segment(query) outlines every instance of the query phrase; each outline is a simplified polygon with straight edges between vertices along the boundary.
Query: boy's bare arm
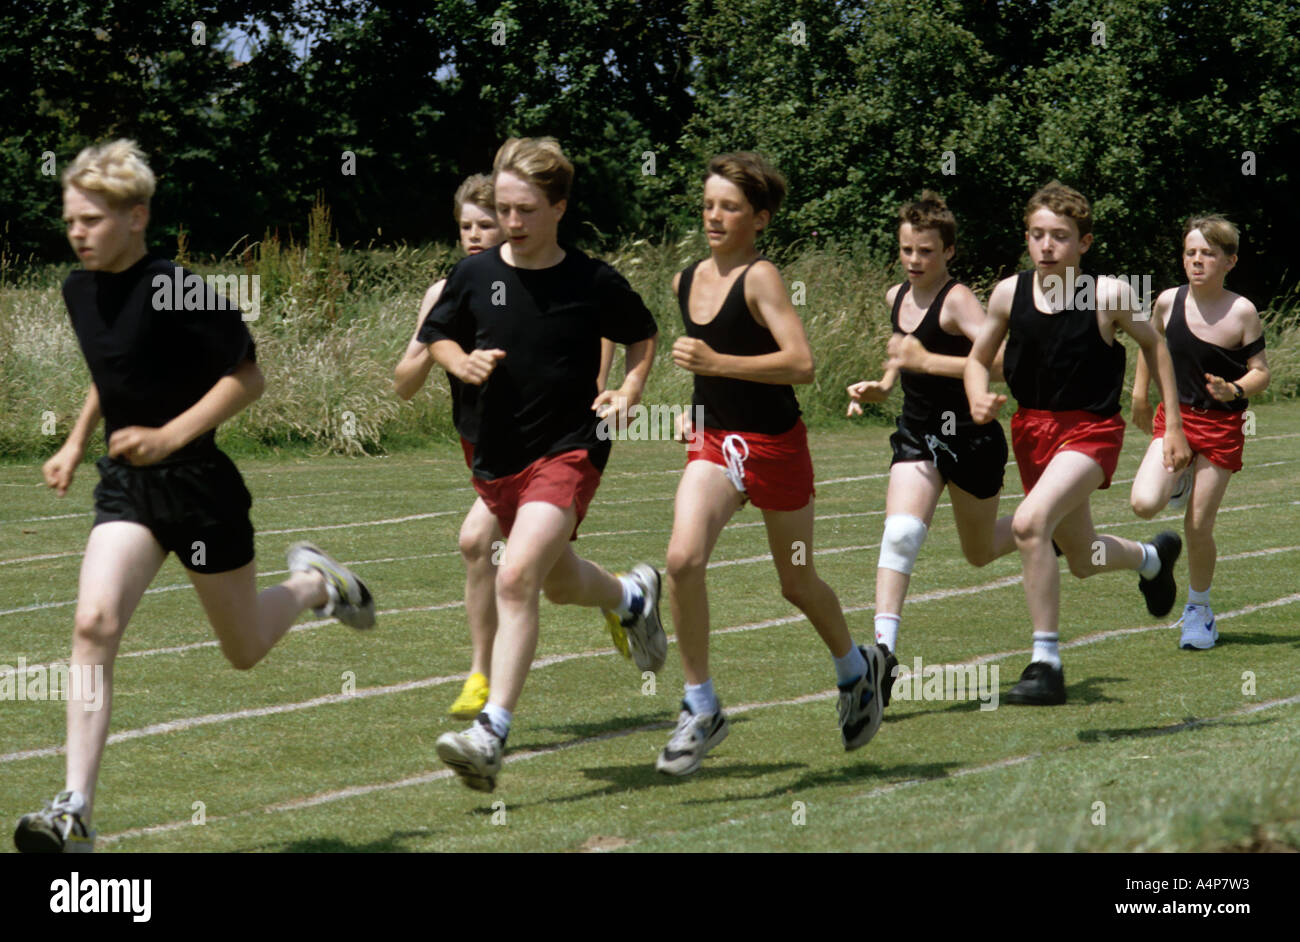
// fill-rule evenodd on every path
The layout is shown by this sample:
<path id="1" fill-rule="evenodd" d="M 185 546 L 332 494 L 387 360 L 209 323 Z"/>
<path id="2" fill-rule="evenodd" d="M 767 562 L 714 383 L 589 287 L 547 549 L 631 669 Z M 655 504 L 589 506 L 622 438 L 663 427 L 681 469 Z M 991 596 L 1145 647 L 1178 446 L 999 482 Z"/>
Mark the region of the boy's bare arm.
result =
<path id="1" fill-rule="evenodd" d="M 1191 453 L 1182 429 L 1177 389 L 1170 355 L 1162 334 L 1152 323 L 1153 317 L 1141 315 L 1135 298 L 1127 283 L 1109 278 L 1101 278 L 1098 285 L 1098 300 L 1104 289 L 1107 293 L 1106 312 L 1117 328 L 1125 330 L 1139 344 L 1149 372 L 1158 382 L 1165 413 L 1164 456 L 1164 468 L 1170 472 L 1179 471 L 1191 461 Z"/>
<path id="2" fill-rule="evenodd" d="M 1005 279 L 997 285 L 990 297 L 987 314 L 973 342 L 970 354 L 966 357 L 963 379 L 973 420 L 980 425 L 996 420 L 1001 407 L 1008 399 L 1004 396 L 990 392 L 991 368 L 996 358 L 1000 356 L 1003 343 L 1008 331 L 1011 305 L 1014 295 L 1016 278 Z"/>
<path id="3" fill-rule="evenodd" d="M 427 346 L 418 340 L 420 330 L 429 312 L 437 301 L 446 283 L 445 279 L 431 286 L 426 293 L 419 307 L 415 332 L 395 370 L 394 387 L 396 393 L 404 400 L 409 400 L 422 387 L 434 365 Z"/>
<path id="4" fill-rule="evenodd" d="M 119 429 L 113 433 L 108 444 L 109 457 L 121 458 L 134 465 L 146 465 L 155 463 L 238 413 L 260 397 L 265 387 L 263 375 L 254 360 L 246 359 L 232 372 L 220 378 L 200 400 L 160 428 L 130 426 Z"/>
<path id="5" fill-rule="evenodd" d="M 92 382 L 82 409 L 72 429 L 60 450 L 43 464 L 42 471 L 46 484 L 56 490 L 57 496 L 64 496 L 84 455 L 90 437 L 98 426 L 102 418 L 97 387 Z"/>

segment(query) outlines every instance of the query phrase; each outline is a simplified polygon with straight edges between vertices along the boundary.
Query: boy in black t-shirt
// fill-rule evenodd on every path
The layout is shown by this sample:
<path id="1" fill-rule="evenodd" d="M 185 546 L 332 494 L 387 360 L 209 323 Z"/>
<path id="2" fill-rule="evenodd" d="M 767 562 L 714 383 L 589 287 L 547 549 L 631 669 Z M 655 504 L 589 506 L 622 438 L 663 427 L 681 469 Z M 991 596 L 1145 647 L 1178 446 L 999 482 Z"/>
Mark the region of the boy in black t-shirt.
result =
<path id="1" fill-rule="evenodd" d="M 553 139 L 509 139 L 495 156 L 494 181 L 498 220 L 507 238 L 500 246 L 458 262 L 419 334 L 437 363 L 462 382 L 478 386 L 478 436 L 473 459 L 474 485 L 508 539 L 496 576 L 497 635 L 492 654 L 491 693 L 483 712 L 467 732 L 443 734 L 437 742 L 438 755 L 474 790 L 493 790 L 512 718 L 536 648 L 540 592 L 556 603 L 599 607 L 613 613 L 611 629 L 632 646 L 639 670 L 658 670 L 665 660 L 667 643 L 657 611 L 660 576 L 653 567 L 639 564 L 628 576 L 616 577 L 576 555 L 570 547 L 608 459 L 611 444 L 597 433 L 597 410 L 609 404 L 620 409 L 638 403 L 652 360 L 657 331 L 652 315 L 623 278 L 609 266 L 557 242 L 557 227 L 565 208 L 574 170 Z M 620 390 L 597 395 L 602 336 L 627 347 L 628 376 Z M 457 341 L 461 336 L 473 336 L 472 351 Z"/>
<path id="2" fill-rule="evenodd" d="M 308 543 L 290 547 L 288 580 L 257 593 L 249 495 L 235 466 L 214 444 L 215 427 L 259 398 L 265 382 L 254 360 L 254 346 L 239 311 L 172 263 L 147 254 L 144 236 L 155 178 L 133 142 L 122 140 L 84 150 L 64 174 L 64 213 L 69 239 L 83 264 L 64 284 L 64 299 L 93 380 L 85 405 L 64 446 L 42 467 L 46 483 L 64 496 L 101 416 L 105 419 L 108 455 L 97 462 L 102 480 L 95 490 L 95 518 L 82 563 L 70 667 L 88 680 L 69 689 L 66 787 L 45 810 L 23 816 L 15 831 L 15 844 L 23 852 L 89 852 L 95 837 L 89 829 L 95 785 L 108 732 L 114 661 L 126 624 L 169 551 L 175 551 L 196 589 L 225 656 L 238 669 L 252 668 L 307 608 L 333 616 L 357 629 L 374 625 L 374 603 L 367 589 L 353 574 Z"/>

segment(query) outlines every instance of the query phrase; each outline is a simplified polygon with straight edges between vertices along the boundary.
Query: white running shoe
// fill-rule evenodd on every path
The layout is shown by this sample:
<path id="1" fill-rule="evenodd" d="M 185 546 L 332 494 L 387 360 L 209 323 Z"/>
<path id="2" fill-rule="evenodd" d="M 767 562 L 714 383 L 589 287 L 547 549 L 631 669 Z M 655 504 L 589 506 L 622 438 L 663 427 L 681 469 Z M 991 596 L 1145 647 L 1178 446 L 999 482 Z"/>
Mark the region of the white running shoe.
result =
<path id="1" fill-rule="evenodd" d="M 21 853 L 93 853 L 96 832 L 88 830 L 82 819 L 84 804 L 76 800 L 73 791 L 65 791 L 58 794 L 52 802 L 46 802 L 44 810 L 24 815 L 18 822 L 14 835 L 15 846 Z"/>
<path id="2" fill-rule="evenodd" d="M 616 647 L 625 657 L 630 655 L 640 671 L 658 672 L 665 664 L 667 653 L 667 640 L 659 613 L 661 582 L 658 570 L 647 564 L 637 564 L 624 578 L 632 578 L 641 590 L 644 599 L 641 613 L 620 621 L 613 612 L 605 611 L 607 624 Z"/>
<path id="3" fill-rule="evenodd" d="M 374 627 L 376 621 L 374 600 L 366 585 L 349 569 L 309 542 L 297 542 L 290 546 L 286 555 L 288 570 L 295 572 L 319 572 L 324 579 L 329 598 L 326 605 L 312 611 L 322 617 L 334 617 L 344 624 L 362 631 Z"/>
<path id="4" fill-rule="evenodd" d="M 688 775 L 698 770 L 705 755 L 724 740 L 729 732 L 729 722 L 720 708 L 714 713 L 696 715 L 691 713 L 687 704 L 683 701 L 677 725 L 669 741 L 656 760 L 656 769 L 662 773 L 679 776 Z"/>
<path id="5" fill-rule="evenodd" d="M 1175 486 L 1167 505 L 1168 510 L 1179 511 L 1185 508 L 1191 496 L 1194 478 L 1192 465 L 1188 465 L 1176 480 Z"/>
<path id="6" fill-rule="evenodd" d="M 874 736 L 882 723 L 884 701 L 882 682 L 886 658 L 880 645 L 863 646 L 859 645 L 859 649 L 865 660 L 867 669 L 862 676 L 855 681 L 839 687 L 838 719 L 845 751 L 852 751 L 866 745 Z"/>
<path id="7" fill-rule="evenodd" d="M 1177 624 L 1183 626 L 1179 643 L 1180 649 L 1193 650 L 1208 650 L 1214 647 L 1219 637 L 1213 612 L 1208 605 L 1187 604 L 1184 609 L 1182 617 Z"/>
<path id="8" fill-rule="evenodd" d="M 436 750 L 439 758 L 457 774 L 465 785 L 474 790 L 490 792 L 494 790 L 497 776 L 502 767 L 504 744 L 492 729 L 486 714 L 480 713 L 473 725 L 466 731 L 459 733 L 445 733 L 436 740 Z"/>

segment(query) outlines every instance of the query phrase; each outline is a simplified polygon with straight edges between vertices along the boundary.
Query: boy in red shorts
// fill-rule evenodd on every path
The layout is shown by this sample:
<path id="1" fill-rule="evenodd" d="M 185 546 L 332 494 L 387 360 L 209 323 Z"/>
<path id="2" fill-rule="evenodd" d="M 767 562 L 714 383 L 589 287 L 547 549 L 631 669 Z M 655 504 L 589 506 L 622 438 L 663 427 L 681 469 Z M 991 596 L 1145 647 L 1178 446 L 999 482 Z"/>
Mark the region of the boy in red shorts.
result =
<path id="1" fill-rule="evenodd" d="M 1155 323 L 1165 336 L 1177 382 L 1180 418 L 1194 461 L 1179 475 L 1166 470 L 1161 459 L 1167 422 L 1163 403 L 1153 417 L 1148 399 L 1150 373 L 1139 361 L 1133 391 L 1133 423 L 1154 436 L 1131 488 L 1131 505 L 1140 518 L 1149 519 L 1167 505 L 1175 509 L 1186 506 L 1184 526 L 1187 539 L 1189 578 L 1188 600 L 1179 623 L 1183 627 L 1178 645 L 1183 649 L 1211 649 L 1219 637 L 1209 599 L 1217 553 L 1212 528 L 1232 474 L 1241 469 L 1244 444 L 1242 416 L 1250 397 L 1267 389 L 1270 379 L 1261 320 L 1252 302 L 1224 287 L 1224 278 L 1236 263 L 1239 238 L 1237 227 L 1218 214 L 1189 218 L 1184 230 L 1183 264 L 1189 284 L 1162 292 L 1155 306 Z"/>
<path id="2" fill-rule="evenodd" d="M 145 235 L 156 180 L 138 147 L 127 139 L 84 149 L 64 173 L 63 214 L 70 242 L 84 267 L 71 273 L 63 285 L 64 301 L 92 378 L 85 404 L 63 447 L 42 466 L 45 482 L 63 497 L 101 420 L 105 423 L 107 455 L 99 459 L 94 518 L 81 568 L 69 669 L 102 675 L 102 689 L 74 691 L 67 704 L 66 786 L 46 809 L 23 816 L 15 830 L 15 844 L 21 852 L 92 852 L 95 834 L 90 828 L 97 780 L 109 730 L 114 664 L 127 624 L 170 551 L 176 553 L 196 591 L 224 655 L 236 669 L 247 670 L 260 661 L 308 607 L 362 630 L 375 625 L 375 607 L 369 590 L 351 572 L 307 542 L 289 547 L 287 580 L 257 591 L 250 495 L 234 463 L 215 445 L 215 428 L 257 400 L 265 387 L 252 340 L 238 309 L 214 291 L 192 291 L 195 275 L 147 251 Z M 173 305 L 184 285 L 184 302 Z"/>
<path id="3" fill-rule="evenodd" d="M 492 646 L 496 631 L 495 568 L 492 562 L 493 543 L 503 538 L 496 520 L 480 497 L 472 505 L 461 526 L 458 543 L 466 569 L 465 608 L 472 643 L 471 672 L 447 713 L 458 719 L 474 719 L 487 703 Z M 496 219 L 491 177 L 478 173 L 465 179 L 454 195 L 453 207 L 460 234 L 461 246 L 467 256 L 476 255 L 497 245 L 503 236 Z M 434 364 L 426 345 L 418 340 L 419 329 L 447 285 L 444 278 L 428 288 L 419 307 L 416 333 L 395 370 L 395 392 L 408 401 L 423 386 Z M 452 400 L 453 416 L 467 464 L 472 470 L 473 444 L 477 437 L 476 386 L 467 384 L 448 373 Z"/>
<path id="4" fill-rule="evenodd" d="M 656 767 L 666 774 L 687 775 L 698 769 L 705 754 L 725 738 L 730 728 L 713 689 L 708 663 L 709 633 L 706 569 L 723 526 L 748 499 L 761 510 L 784 597 L 805 613 L 833 656 L 840 696 L 839 719 L 845 749 L 863 747 L 880 727 L 882 702 L 879 690 L 887 656 L 879 646 L 859 647 L 852 641 L 836 594 L 818 577 L 813 564 L 813 471 L 805 429 L 791 384 L 812 382 L 815 367 L 806 336 L 775 265 L 760 256 L 754 244 L 785 196 L 785 179 L 758 154 L 736 153 L 713 157 L 704 175 L 703 220 L 712 255 L 675 276 L 673 284 L 686 330 L 672 350 L 675 364 L 695 374 L 693 414 L 702 408 L 704 429 L 681 428 L 682 435 L 703 435 L 703 446 L 689 454 L 676 496 L 673 530 L 667 555 L 671 602 L 686 678 L 685 694 L 676 729 L 658 758 Z"/>
<path id="5" fill-rule="evenodd" d="M 665 659 L 667 642 L 658 615 L 659 575 L 653 567 L 639 564 L 629 576 L 617 577 L 576 555 L 571 547 L 609 456 L 610 442 L 599 437 L 595 404 L 602 336 L 627 347 L 628 371 L 617 399 L 636 405 L 652 362 L 657 327 L 645 304 L 613 268 L 557 241 L 557 227 L 567 205 L 574 169 L 553 138 L 508 140 L 496 154 L 493 177 L 497 216 L 506 238 L 500 246 L 458 262 L 419 333 L 436 363 L 464 383 L 478 386 L 478 435 L 473 458 L 474 485 L 508 541 L 496 575 L 497 636 L 492 650 L 491 691 L 487 704 L 467 732 L 443 734 L 437 741 L 438 756 L 472 789 L 493 791 L 502 763 L 504 746 L 537 643 L 540 593 L 555 603 L 600 607 L 617 614 L 640 670 L 659 670 Z M 472 337 L 471 351 L 457 341 Z"/>
<path id="6" fill-rule="evenodd" d="M 1093 491 L 1109 487 L 1121 451 L 1124 423 L 1118 412 L 1126 357 L 1115 331 L 1122 329 L 1136 340 L 1171 409 L 1177 398 L 1169 354 L 1124 280 L 1081 273 L 1081 259 L 1093 240 L 1091 206 L 1079 192 L 1054 181 L 1030 197 L 1025 213 L 1027 247 L 1035 268 L 999 282 L 990 297 L 987 319 L 967 360 L 964 377 L 974 422 L 993 422 L 1006 398 L 989 392 L 989 367 L 1005 336 L 1004 374 L 1019 407 L 1012 419 L 1012 443 L 1026 496 L 1012 518 L 1012 530 L 1023 561 L 1025 593 L 1033 627 L 1033 659 L 1006 698 L 1011 703 L 1039 705 L 1064 704 L 1066 692 L 1058 645 L 1060 574 L 1053 552 L 1054 543 L 1076 577 L 1083 578 L 1105 571 L 1136 570 L 1149 613 L 1158 617 L 1167 614 L 1177 597 L 1172 567 L 1181 549 L 1181 538 L 1166 530 L 1148 544 L 1096 533 L 1088 504 Z M 1191 456 L 1177 419 L 1169 423 L 1162 450 L 1163 465 L 1172 472 L 1185 466 Z"/>

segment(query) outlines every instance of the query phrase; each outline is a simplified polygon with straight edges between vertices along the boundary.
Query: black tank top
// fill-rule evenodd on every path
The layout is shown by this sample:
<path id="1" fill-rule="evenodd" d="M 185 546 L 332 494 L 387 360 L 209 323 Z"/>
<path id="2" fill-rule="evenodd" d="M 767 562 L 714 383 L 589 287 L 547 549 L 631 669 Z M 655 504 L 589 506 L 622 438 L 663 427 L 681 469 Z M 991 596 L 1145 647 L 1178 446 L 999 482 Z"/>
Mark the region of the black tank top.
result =
<path id="1" fill-rule="evenodd" d="M 963 379 L 904 370 L 901 375 L 901 383 L 904 394 L 902 414 L 905 421 L 917 425 L 941 421 L 946 413 L 953 412 L 959 425 L 973 425 Z M 911 333 L 930 353 L 958 357 L 968 357 L 972 346 L 971 341 L 963 335 L 953 335 L 943 330 L 940 321 L 941 310 L 947 295 L 958 282 L 951 278 L 936 295 L 919 324 Z M 895 298 L 891 315 L 891 324 L 896 333 L 908 333 L 900 328 L 900 314 L 902 303 L 911 286 L 909 282 L 903 282 Z"/>
<path id="2" fill-rule="evenodd" d="M 703 406 L 704 426 L 720 430 L 775 435 L 789 431 L 799 419 L 800 411 L 792 386 L 757 382 L 727 377 L 697 375 L 694 379 L 693 407 Z M 768 329 L 758 324 L 751 315 L 744 297 L 743 284 L 750 265 L 734 281 L 715 318 L 702 326 L 691 319 L 689 311 L 690 290 L 698 263 L 681 271 L 678 290 L 678 299 L 687 337 L 702 339 L 717 353 L 739 356 L 754 356 L 778 352 L 781 348 Z"/>
<path id="3" fill-rule="evenodd" d="M 1263 335 L 1250 344 L 1235 350 L 1230 350 L 1202 340 L 1194 335 L 1186 323 L 1185 301 L 1190 286 L 1184 285 L 1177 290 L 1166 332 L 1166 339 L 1173 363 L 1180 402 L 1195 408 L 1237 412 L 1247 409 L 1248 400 L 1244 398 L 1226 402 L 1217 401 L 1207 392 L 1204 374 L 1210 373 L 1232 383 L 1248 372 L 1247 360 L 1266 349 Z"/>
<path id="4" fill-rule="evenodd" d="M 1118 413 L 1125 371 L 1125 348 L 1116 337 L 1110 345 L 1102 338 L 1098 327 L 1095 305 L 1068 307 L 1054 314 L 1045 314 L 1036 308 L 1033 295 L 1033 269 L 1019 273 L 1009 320 L 1009 331 L 1004 359 L 1004 374 L 1019 407 L 1055 411 L 1085 410 L 1104 418 Z"/>

